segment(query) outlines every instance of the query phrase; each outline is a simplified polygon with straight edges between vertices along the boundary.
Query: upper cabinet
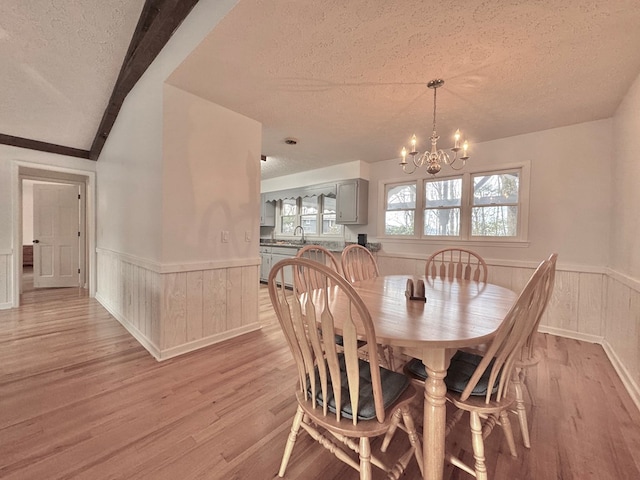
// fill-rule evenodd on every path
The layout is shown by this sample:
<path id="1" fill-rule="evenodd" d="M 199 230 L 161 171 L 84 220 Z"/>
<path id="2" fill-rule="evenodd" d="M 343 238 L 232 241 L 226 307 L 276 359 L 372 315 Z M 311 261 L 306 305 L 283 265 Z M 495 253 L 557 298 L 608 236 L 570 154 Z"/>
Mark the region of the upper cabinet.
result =
<path id="1" fill-rule="evenodd" d="M 337 183 L 336 209 L 336 224 L 368 224 L 368 181 L 363 179 L 353 179 L 342 181 Z"/>
<path id="2" fill-rule="evenodd" d="M 260 226 L 275 227 L 275 201 L 267 201 L 264 194 L 262 194 L 261 197 L 260 222 Z"/>

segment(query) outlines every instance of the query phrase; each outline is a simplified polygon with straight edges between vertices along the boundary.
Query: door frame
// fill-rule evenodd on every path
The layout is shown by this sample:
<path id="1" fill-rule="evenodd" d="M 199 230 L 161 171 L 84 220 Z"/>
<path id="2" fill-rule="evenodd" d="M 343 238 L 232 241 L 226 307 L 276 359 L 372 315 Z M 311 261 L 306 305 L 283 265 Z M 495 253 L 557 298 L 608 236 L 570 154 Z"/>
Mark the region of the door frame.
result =
<path id="1" fill-rule="evenodd" d="M 71 168 L 61 167 L 31 162 L 13 160 L 12 168 L 12 217 L 13 239 L 13 270 L 12 307 L 17 308 L 20 304 L 20 298 L 22 271 L 22 178 L 27 177 L 34 180 L 58 182 L 65 183 L 56 174 L 68 174 L 83 177 L 85 198 L 84 205 L 85 213 L 84 217 L 86 222 L 84 226 L 85 242 L 85 255 L 81 256 L 81 261 L 85 258 L 85 285 L 88 281 L 89 296 L 95 297 L 96 289 L 96 214 L 96 172 Z M 28 169 L 28 173 L 20 172 L 21 168 Z"/>

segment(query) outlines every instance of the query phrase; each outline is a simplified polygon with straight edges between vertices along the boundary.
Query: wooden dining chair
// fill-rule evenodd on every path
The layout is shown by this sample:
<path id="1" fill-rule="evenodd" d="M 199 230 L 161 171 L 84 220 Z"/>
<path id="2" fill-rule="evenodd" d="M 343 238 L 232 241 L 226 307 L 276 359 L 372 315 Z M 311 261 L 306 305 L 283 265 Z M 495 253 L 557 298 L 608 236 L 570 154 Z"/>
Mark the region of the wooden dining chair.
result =
<path id="1" fill-rule="evenodd" d="M 339 263 L 333 254 L 327 249 L 319 245 L 306 245 L 297 252 L 296 257 L 301 258 L 305 258 L 325 265 L 337 273 L 341 272 Z M 303 285 L 298 281 L 298 288 L 305 288 L 304 292 L 308 288 L 312 289 L 317 288 L 318 280 L 310 277 L 311 285 Z"/>
<path id="2" fill-rule="evenodd" d="M 350 283 L 377 277 L 379 276 L 379 271 L 376 260 L 370 250 L 358 244 L 351 244 L 344 248 L 341 257 L 342 270 L 345 277 Z M 395 361 L 393 349 L 390 345 L 380 345 L 378 349 L 379 359 L 384 366 L 393 370 L 395 369 Z"/>
<path id="3" fill-rule="evenodd" d="M 454 465 L 481 480 L 487 480 L 488 476 L 485 461 L 484 440 L 492 431 L 495 425 L 500 425 L 504 432 L 511 455 L 516 457 L 517 453 L 508 412 L 515 400 L 510 391 L 510 384 L 513 378 L 516 362 L 527 339 L 535 326 L 541 303 L 544 299 L 544 289 L 551 271 L 551 263 L 546 259 L 539 266 L 529 280 L 496 332 L 484 356 L 477 355 L 459 350 L 452 358 L 444 380 L 447 387 L 446 399 L 457 408 L 447 425 L 447 435 L 465 413 L 469 412 L 472 441 L 475 463 L 473 468 L 448 452 L 446 459 Z M 405 373 L 424 387 L 427 376 L 424 366 L 420 360 L 414 359 L 405 366 Z"/>
<path id="4" fill-rule="evenodd" d="M 530 387 L 527 383 L 527 371 L 537 366 L 540 360 L 540 356 L 536 354 L 535 345 L 535 339 L 537 335 L 539 325 L 550 299 L 554 287 L 557 257 L 557 253 L 553 253 L 547 260 L 550 264 L 550 271 L 544 282 L 542 289 L 542 297 L 539 303 L 534 326 L 521 349 L 520 356 L 516 358 L 515 366 L 515 370 L 512 382 L 514 388 L 515 398 L 515 409 L 513 412 L 517 415 L 520 427 L 523 443 L 526 448 L 531 448 L 527 416 L 524 399 L 523 386 L 527 388 L 532 404 L 536 403 Z"/>
<path id="5" fill-rule="evenodd" d="M 488 270 L 485 261 L 476 253 L 469 250 L 458 248 L 447 248 L 435 252 L 427 259 L 425 267 L 425 275 L 428 279 L 433 278 L 450 279 L 454 278 L 472 280 L 483 282 L 487 281 Z"/>
<path id="6" fill-rule="evenodd" d="M 299 250 L 295 256 L 299 258 L 305 258 L 325 265 L 334 271 L 340 273 L 340 267 L 338 262 L 334 255 L 327 249 L 319 245 L 307 245 Z M 323 278 L 317 278 L 312 275 L 307 279 L 301 276 L 298 280 L 297 285 L 298 293 L 302 293 L 309 290 L 318 289 Z M 341 351 L 343 344 L 343 339 L 341 335 L 336 334 L 335 341 Z M 368 360 L 368 355 L 366 349 L 360 349 L 361 358 Z M 359 347 L 366 345 L 366 341 L 359 339 Z M 306 283 L 307 281 L 311 283 L 308 286 Z M 293 275 L 297 275 L 297 270 Z"/>
<path id="7" fill-rule="evenodd" d="M 359 471 L 361 480 L 372 480 L 372 465 L 387 472 L 387 478 L 398 479 L 413 456 L 422 471 L 422 447 L 408 406 L 418 393 L 405 375 L 380 367 L 375 353 L 376 335 L 368 309 L 353 287 L 340 275 L 325 265 L 303 258 L 293 258 L 280 261 L 271 270 L 268 281 L 269 296 L 297 368 L 298 384 L 296 395 L 298 406 L 286 444 L 278 476 L 283 477 L 301 428 L 342 461 Z M 400 428 L 407 432 L 410 446 L 393 465 L 387 465 L 378 456 L 371 453 L 370 439 L 384 434 L 401 421 Z M 303 280 L 309 286 L 312 280 L 322 279 L 318 287 L 298 295 L 296 288 L 285 288 L 284 280 L 287 269 L 295 269 L 294 283 Z M 370 361 L 366 362 L 358 357 L 358 331 L 365 336 L 370 353 Z M 326 340 L 334 337 L 336 333 L 335 319 L 340 319 L 341 333 L 344 339 L 344 352 L 338 352 L 334 343 Z M 335 302 L 339 295 L 343 302 Z"/>
<path id="8" fill-rule="evenodd" d="M 296 257 L 309 259 L 323 264 L 335 271 L 339 273 L 341 272 L 339 263 L 333 254 L 326 248 L 322 246 L 313 244 L 314 245 L 307 245 L 297 251 Z"/>
<path id="9" fill-rule="evenodd" d="M 342 269 L 345 277 L 351 283 L 379 276 L 379 270 L 374 255 L 366 248 L 358 244 L 351 244 L 344 248 L 341 258 Z"/>

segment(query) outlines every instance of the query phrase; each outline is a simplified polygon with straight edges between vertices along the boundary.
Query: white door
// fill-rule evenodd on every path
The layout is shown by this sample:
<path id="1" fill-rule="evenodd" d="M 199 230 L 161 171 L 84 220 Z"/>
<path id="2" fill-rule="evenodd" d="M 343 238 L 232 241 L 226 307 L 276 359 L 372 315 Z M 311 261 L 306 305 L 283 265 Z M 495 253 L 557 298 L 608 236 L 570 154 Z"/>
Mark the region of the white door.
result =
<path id="1" fill-rule="evenodd" d="M 53 287 L 74 287 L 80 285 L 79 276 L 79 234 L 80 230 L 79 211 L 79 187 L 75 185 L 47 184 L 34 184 L 34 201 L 33 205 L 34 237 L 34 288 Z"/>

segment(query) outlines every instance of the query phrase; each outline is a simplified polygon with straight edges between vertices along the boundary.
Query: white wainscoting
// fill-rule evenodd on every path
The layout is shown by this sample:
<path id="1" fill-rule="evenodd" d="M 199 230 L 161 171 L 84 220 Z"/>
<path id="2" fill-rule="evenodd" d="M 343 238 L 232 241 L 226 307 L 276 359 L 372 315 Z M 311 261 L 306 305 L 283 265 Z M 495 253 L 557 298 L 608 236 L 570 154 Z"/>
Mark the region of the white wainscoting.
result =
<path id="1" fill-rule="evenodd" d="M 605 329 L 603 346 L 612 363 L 636 404 L 640 410 L 640 281 L 632 279 L 614 271 L 610 271 L 606 281 L 606 314 L 604 324 Z"/>
<path id="2" fill-rule="evenodd" d="M 640 282 L 610 270 L 594 267 L 564 265 L 559 258 L 554 291 L 540 326 L 540 331 L 569 338 L 601 344 L 637 406 L 640 410 Z M 489 282 L 518 291 L 522 289 L 538 264 L 534 262 L 514 262 L 485 259 L 489 268 Z M 381 274 L 400 274 L 423 275 L 427 256 L 407 255 L 378 252 L 377 260 Z"/>
<path id="3" fill-rule="evenodd" d="M 12 291 L 11 286 L 13 281 L 12 274 L 13 257 L 11 250 L 0 250 L 0 309 L 7 309 L 12 308 L 13 304 L 12 297 Z"/>
<path id="4" fill-rule="evenodd" d="M 258 321 L 258 261 L 248 265 L 240 265 L 236 262 L 203 265 L 202 270 L 191 264 L 180 271 L 174 267 L 168 269 L 146 261 L 98 248 L 98 281 L 96 298 L 125 326 L 156 359 L 162 360 L 206 346 L 260 328 Z"/>

